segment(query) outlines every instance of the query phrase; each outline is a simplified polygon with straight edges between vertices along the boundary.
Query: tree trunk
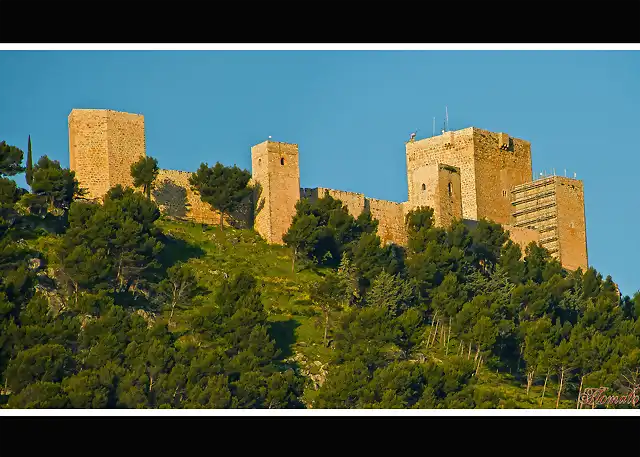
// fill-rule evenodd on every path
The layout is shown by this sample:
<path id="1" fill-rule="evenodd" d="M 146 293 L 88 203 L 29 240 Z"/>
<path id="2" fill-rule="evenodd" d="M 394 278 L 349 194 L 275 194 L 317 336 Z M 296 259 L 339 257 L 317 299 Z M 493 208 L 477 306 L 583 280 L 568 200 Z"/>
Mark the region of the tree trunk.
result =
<path id="1" fill-rule="evenodd" d="M 581 382 L 580 384 L 578 397 L 577 402 L 577 409 L 581 409 L 581 395 L 582 387 L 583 383 L 584 375 L 581 378 Z"/>
<path id="2" fill-rule="evenodd" d="M 172 304 L 170 316 L 168 322 L 168 326 L 170 326 L 172 321 L 172 316 L 173 318 L 174 311 L 176 304 L 174 301 Z"/>
<path id="3" fill-rule="evenodd" d="M 471 348 L 471 343 L 470 341 L 469 346 L 467 360 L 471 359 L 470 358 Z"/>
<path id="4" fill-rule="evenodd" d="M 447 342 L 446 346 L 445 355 L 448 355 L 448 351 L 450 339 L 451 331 L 451 318 L 450 316 L 449 323 L 449 327 L 448 331 Z"/>
<path id="5" fill-rule="evenodd" d="M 562 366 L 561 373 L 561 378 L 557 396 L 556 406 L 556 410 L 558 408 L 561 394 L 563 386 L 564 374 L 565 369 Z"/>
<path id="6" fill-rule="evenodd" d="M 535 370 L 532 370 L 527 372 L 527 391 L 526 389 L 527 396 L 529 396 L 529 392 L 535 375 Z"/>
<path id="7" fill-rule="evenodd" d="M 430 329 L 430 332 L 427 341 L 427 348 L 429 348 L 431 344 L 431 340 L 433 329 L 433 323 L 437 321 L 436 320 L 438 312 L 436 310 L 436 313 L 434 315 Z"/>
<path id="8" fill-rule="evenodd" d="M 475 376 L 477 376 L 482 363 L 482 356 L 479 357 L 478 363 L 476 367 Z"/>
<path id="9" fill-rule="evenodd" d="M 547 371 L 544 384 L 541 398 L 540 402 L 540 406 L 542 406 L 545 393 L 546 389 L 546 387 L 549 375 L 549 371 Z"/>
<path id="10" fill-rule="evenodd" d="M 436 322 L 436 325 L 433 338 L 432 345 L 436 345 L 440 320 L 439 318 Z"/>
<path id="11" fill-rule="evenodd" d="M 329 312 L 328 310 L 325 314 L 325 319 L 324 338 L 324 342 L 325 348 L 327 345 L 327 338 L 329 323 Z"/>
<path id="12" fill-rule="evenodd" d="M 478 358 L 479 354 L 479 347 L 478 345 L 474 359 L 474 362 L 476 362 Z"/>
<path id="13" fill-rule="evenodd" d="M 523 351 L 523 346 L 520 346 L 520 350 L 518 359 L 517 364 L 517 369 L 518 373 L 520 371 L 520 367 Z"/>

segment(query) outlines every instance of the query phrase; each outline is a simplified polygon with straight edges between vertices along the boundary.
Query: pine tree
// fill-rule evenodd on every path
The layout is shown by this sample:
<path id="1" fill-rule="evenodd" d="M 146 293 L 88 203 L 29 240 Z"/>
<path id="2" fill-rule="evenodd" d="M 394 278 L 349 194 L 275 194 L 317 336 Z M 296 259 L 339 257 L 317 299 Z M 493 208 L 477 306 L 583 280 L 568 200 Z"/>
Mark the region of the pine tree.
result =
<path id="1" fill-rule="evenodd" d="M 33 172 L 32 155 L 32 151 L 30 135 L 29 134 L 28 143 L 28 151 L 26 169 L 26 181 L 29 186 L 31 186 L 33 179 Z"/>

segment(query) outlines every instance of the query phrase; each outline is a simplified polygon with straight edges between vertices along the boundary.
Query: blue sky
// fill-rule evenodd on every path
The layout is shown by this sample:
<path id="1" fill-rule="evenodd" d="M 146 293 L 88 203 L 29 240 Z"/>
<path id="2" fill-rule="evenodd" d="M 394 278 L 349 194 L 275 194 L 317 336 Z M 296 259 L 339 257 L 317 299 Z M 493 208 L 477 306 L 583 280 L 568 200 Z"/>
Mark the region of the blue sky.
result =
<path id="1" fill-rule="evenodd" d="M 234 164 L 250 170 L 250 147 L 272 135 L 274 140 L 299 143 L 302 187 L 321 186 L 364 193 L 373 198 L 403 201 L 407 198 L 404 145 L 410 133 L 419 128 L 418 137 L 431 136 L 433 116 L 439 129 L 448 105 L 450 130 L 472 126 L 508 134 L 531 141 L 534 173 L 554 170 L 584 179 L 589 260 L 605 276 L 610 273 L 625 294 L 633 294 L 640 286 L 638 262 L 640 258 L 640 203 L 637 172 L 640 167 L 640 52 L 633 51 L 277 51 L 1 51 L 0 60 L 0 138 L 26 150 L 28 134 L 32 136 L 34 157 L 46 154 L 68 167 L 67 117 L 72 108 L 102 108 L 145 114 L 147 153 L 157 158 L 162 168 L 195 170 L 200 162 Z"/>

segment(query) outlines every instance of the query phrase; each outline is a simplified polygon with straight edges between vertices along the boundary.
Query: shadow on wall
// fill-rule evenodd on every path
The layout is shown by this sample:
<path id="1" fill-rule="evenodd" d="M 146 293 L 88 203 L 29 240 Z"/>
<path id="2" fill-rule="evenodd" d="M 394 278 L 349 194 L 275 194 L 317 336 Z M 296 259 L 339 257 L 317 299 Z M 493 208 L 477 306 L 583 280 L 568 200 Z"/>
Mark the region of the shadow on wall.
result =
<path id="1" fill-rule="evenodd" d="M 187 190 L 183 187 L 179 186 L 169 179 L 166 179 L 154 187 L 152 193 L 162 213 L 170 217 L 178 219 L 186 219 L 190 206 L 187 197 Z"/>
<path id="2" fill-rule="evenodd" d="M 262 187 L 259 183 L 255 183 L 253 188 L 252 203 L 252 207 L 251 224 L 252 228 L 255 228 L 255 222 L 256 218 L 260 212 L 264 207 L 265 203 L 265 199 L 260 197 L 262 197 Z"/>

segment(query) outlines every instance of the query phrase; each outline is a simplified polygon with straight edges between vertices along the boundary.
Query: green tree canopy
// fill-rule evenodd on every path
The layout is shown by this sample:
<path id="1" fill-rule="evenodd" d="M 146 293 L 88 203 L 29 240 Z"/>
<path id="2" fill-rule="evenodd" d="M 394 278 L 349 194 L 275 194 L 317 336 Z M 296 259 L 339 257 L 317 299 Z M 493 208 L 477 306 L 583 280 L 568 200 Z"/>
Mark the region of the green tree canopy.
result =
<path id="1" fill-rule="evenodd" d="M 236 166 L 230 167 L 226 167 L 218 162 L 213 167 L 209 167 L 206 163 L 202 163 L 197 171 L 191 175 L 189 182 L 193 189 L 199 194 L 202 201 L 210 205 L 212 209 L 220 212 L 220 228 L 223 229 L 224 219 L 224 215 L 229 215 L 238 208 L 243 201 L 252 194 L 252 190 L 249 186 L 251 175 L 248 171 L 243 170 Z"/>
<path id="2" fill-rule="evenodd" d="M 9 145 L 4 141 L 0 141 L 0 176 L 13 176 L 26 170 L 22 166 L 22 162 L 24 154 L 22 150 L 17 147 Z"/>
<path id="3" fill-rule="evenodd" d="M 131 165 L 131 175 L 133 178 L 133 183 L 135 187 L 143 187 L 143 193 L 150 199 L 153 184 L 159 173 L 158 162 L 155 158 L 148 156 L 143 157 L 137 162 Z"/>
<path id="4" fill-rule="evenodd" d="M 75 177 L 75 172 L 62 167 L 58 161 L 49 159 L 46 155 L 40 158 L 33 169 L 33 175 L 31 186 L 33 194 L 46 200 L 51 211 L 55 208 L 64 210 L 68 210 L 74 198 L 83 194 Z"/>
<path id="5" fill-rule="evenodd" d="M 26 183 L 30 186 L 31 186 L 33 178 L 33 168 L 32 149 L 31 140 L 29 134 L 28 141 L 28 151 L 26 169 L 26 173 L 25 177 L 26 179 Z"/>

